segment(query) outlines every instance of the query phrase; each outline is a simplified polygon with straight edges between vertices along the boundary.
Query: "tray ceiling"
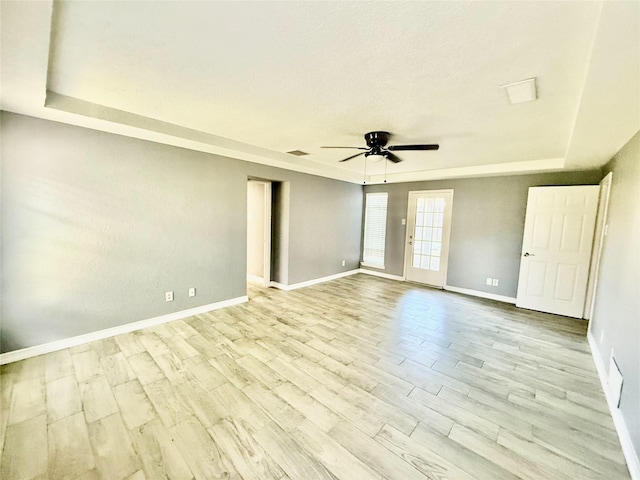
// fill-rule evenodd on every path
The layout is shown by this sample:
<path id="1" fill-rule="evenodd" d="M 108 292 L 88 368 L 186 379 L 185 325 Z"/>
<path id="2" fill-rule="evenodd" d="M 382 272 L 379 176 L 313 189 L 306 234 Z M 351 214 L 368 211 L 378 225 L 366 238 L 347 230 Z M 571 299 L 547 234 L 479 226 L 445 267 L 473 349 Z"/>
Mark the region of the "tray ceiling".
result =
<path id="1" fill-rule="evenodd" d="M 2 2 L 2 109 L 355 182 L 363 180 L 364 158 L 338 163 L 352 151 L 320 149 L 322 145 L 364 146 L 363 134 L 372 130 L 388 130 L 394 134 L 390 143 L 440 143 L 438 152 L 401 152 L 402 163 L 386 165 L 389 182 L 436 178 L 600 167 L 640 128 L 640 5 L 636 2 L 64 2 L 6 2 Z M 538 100 L 510 106 L 502 85 L 536 76 Z M 369 182 L 381 182 L 385 165 L 368 163 Z M 294 150 L 306 152 L 305 157 L 285 153 Z"/>

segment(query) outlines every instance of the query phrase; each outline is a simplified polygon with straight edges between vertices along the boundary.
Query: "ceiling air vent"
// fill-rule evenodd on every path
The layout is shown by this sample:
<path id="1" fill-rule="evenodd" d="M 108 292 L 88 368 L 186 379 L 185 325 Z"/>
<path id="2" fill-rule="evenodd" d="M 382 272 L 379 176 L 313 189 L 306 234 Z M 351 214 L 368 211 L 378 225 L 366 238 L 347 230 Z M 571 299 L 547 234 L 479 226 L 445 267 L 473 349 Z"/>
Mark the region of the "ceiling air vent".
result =
<path id="1" fill-rule="evenodd" d="M 285 153 L 291 154 L 297 156 L 304 156 L 309 155 L 308 153 L 303 151 L 297 150 L 292 150 Z"/>
<path id="2" fill-rule="evenodd" d="M 524 80 L 504 85 L 500 88 L 504 88 L 511 104 L 523 103 L 533 101 L 537 99 L 536 90 L 536 77 Z"/>

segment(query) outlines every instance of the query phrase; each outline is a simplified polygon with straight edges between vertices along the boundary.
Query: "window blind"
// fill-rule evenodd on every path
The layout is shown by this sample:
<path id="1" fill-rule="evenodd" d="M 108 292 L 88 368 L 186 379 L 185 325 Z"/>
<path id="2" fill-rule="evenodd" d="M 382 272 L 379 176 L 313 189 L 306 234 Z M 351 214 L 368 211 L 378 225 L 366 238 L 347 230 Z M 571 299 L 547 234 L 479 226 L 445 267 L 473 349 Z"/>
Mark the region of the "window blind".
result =
<path id="1" fill-rule="evenodd" d="M 366 193 L 365 214 L 364 240 L 363 251 L 363 263 L 384 267 L 386 229 L 387 207 L 388 193 Z"/>

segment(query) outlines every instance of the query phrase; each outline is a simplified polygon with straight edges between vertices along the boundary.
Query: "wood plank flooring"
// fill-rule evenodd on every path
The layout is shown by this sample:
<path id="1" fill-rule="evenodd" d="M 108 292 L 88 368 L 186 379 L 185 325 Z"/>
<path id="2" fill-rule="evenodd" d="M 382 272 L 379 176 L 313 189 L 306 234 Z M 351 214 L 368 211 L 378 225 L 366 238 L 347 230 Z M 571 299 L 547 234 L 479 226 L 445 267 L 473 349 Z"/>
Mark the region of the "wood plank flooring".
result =
<path id="1" fill-rule="evenodd" d="M 0 475 L 4 480 L 21 479 L 341 479 L 417 479 L 625 479 L 629 476 L 585 338 L 586 323 L 572 319 L 517 309 L 513 306 L 364 275 L 357 275 L 289 292 L 250 287 L 248 303 L 6 365 L 1 370 Z"/>

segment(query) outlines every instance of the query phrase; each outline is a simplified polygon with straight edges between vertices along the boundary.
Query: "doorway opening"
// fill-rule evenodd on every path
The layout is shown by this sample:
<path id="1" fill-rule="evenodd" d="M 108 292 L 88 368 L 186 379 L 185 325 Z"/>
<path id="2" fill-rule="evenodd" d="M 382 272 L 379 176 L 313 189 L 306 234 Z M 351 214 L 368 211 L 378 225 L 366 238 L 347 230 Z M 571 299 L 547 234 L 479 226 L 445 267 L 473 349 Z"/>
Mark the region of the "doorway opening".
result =
<path id="1" fill-rule="evenodd" d="M 261 287 L 269 287 L 271 283 L 272 221 L 272 185 L 270 181 L 248 179 L 247 185 L 247 283 Z"/>

